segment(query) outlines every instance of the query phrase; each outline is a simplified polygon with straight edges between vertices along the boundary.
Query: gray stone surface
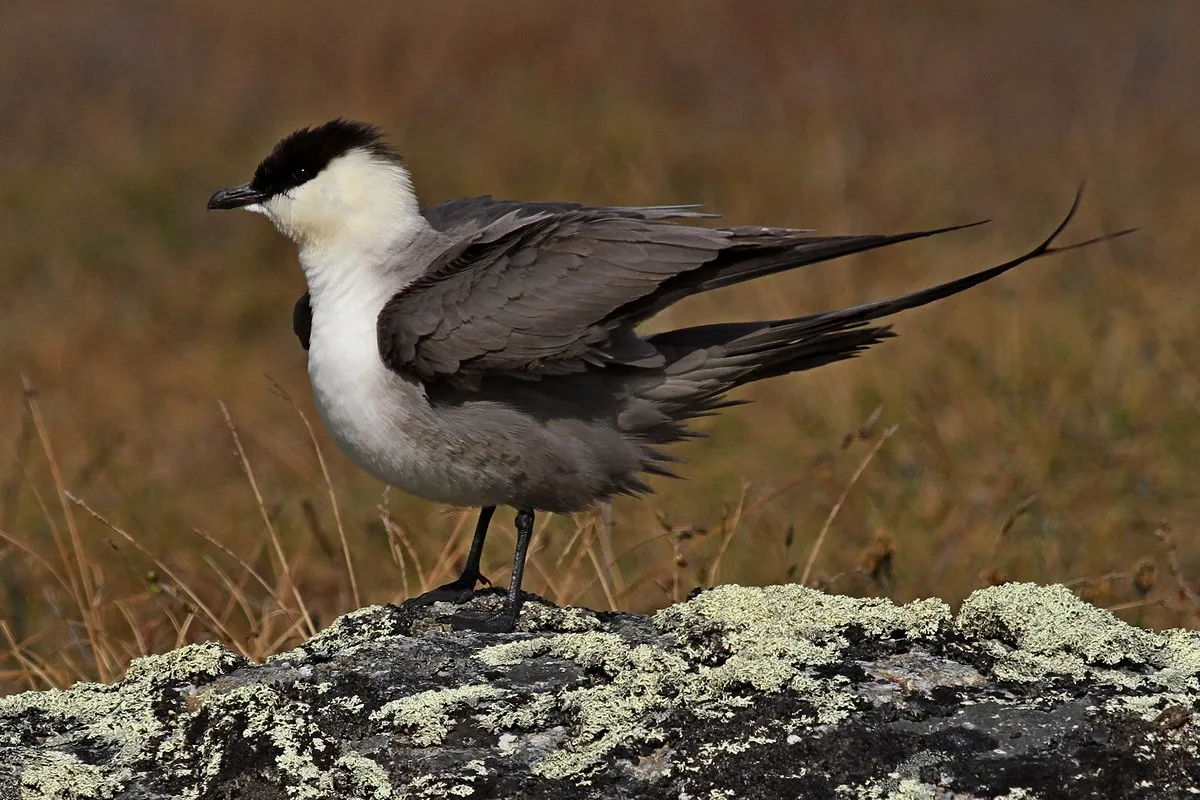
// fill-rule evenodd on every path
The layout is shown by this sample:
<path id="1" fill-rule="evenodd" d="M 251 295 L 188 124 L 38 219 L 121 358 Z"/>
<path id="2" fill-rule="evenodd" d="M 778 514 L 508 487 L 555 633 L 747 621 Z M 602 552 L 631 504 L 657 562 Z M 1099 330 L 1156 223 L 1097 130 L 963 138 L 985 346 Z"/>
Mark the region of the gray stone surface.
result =
<path id="1" fill-rule="evenodd" d="M 885 600 L 831 596 L 797 586 L 719 587 L 650 617 L 527 604 L 519 632 L 507 636 L 448 631 L 449 608 L 371 607 L 346 615 L 298 649 L 254 665 L 211 643 L 135 660 L 122 682 L 0 698 L 0 799 L 21 798 L 365 798 L 658 798 L 680 800 L 731 798 L 1173 798 L 1199 795 L 1200 633 L 1182 631 L 1154 632 L 1133 628 L 1058 587 L 1011 584 L 974 593 L 956 616 L 938 599 L 897 606 Z M 471 601 L 481 608 L 499 601 L 487 593 Z"/>

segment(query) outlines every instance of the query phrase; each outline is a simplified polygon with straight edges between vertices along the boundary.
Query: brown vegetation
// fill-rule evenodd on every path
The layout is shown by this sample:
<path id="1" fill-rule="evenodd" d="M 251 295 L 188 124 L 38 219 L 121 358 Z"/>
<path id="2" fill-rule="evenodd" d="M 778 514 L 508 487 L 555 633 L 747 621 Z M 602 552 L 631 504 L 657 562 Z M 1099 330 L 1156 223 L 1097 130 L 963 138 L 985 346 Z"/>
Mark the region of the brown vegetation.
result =
<path id="1" fill-rule="evenodd" d="M 130 656 L 212 636 L 253 657 L 281 648 L 358 603 L 398 600 L 451 574 L 471 532 L 472 514 L 388 493 L 334 451 L 311 410 L 302 352 L 289 332 L 291 302 L 304 290 L 291 247 L 261 219 L 206 215 L 209 192 L 244 179 L 274 139 L 296 127 L 341 115 L 377 121 L 407 155 L 424 201 L 475 194 L 627 204 L 701 202 L 733 222 L 809 226 L 828 232 L 887 232 L 995 217 L 991 227 L 814 268 L 685 302 L 656 324 L 790 315 L 897 293 L 1009 257 L 1047 232 L 1083 177 L 1089 181 L 1076 238 L 1138 224 L 1139 235 L 1029 265 L 993 284 L 895 320 L 901 336 L 857 360 L 747 389 L 752 404 L 711 421 L 706 439 L 682 449 L 688 482 L 657 481 L 658 495 L 573 519 L 547 519 L 526 583 L 557 602 L 651 610 L 713 581 L 759 583 L 799 580 L 845 592 L 960 599 L 976 587 L 1009 579 L 1067 582 L 1144 625 L 1195 625 L 1200 514 L 1200 292 L 1195 291 L 1200 183 L 1200 10 L 1192 2 L 835 4 L 778 2 L 534 3 L 143 3 L 0 4 L 0 274 L 6 298 L 0 331 L 0 690 L 118 676 Z M 484 561 L 493 580 L 506 579 L 512 519 L 505 512 Z"/>

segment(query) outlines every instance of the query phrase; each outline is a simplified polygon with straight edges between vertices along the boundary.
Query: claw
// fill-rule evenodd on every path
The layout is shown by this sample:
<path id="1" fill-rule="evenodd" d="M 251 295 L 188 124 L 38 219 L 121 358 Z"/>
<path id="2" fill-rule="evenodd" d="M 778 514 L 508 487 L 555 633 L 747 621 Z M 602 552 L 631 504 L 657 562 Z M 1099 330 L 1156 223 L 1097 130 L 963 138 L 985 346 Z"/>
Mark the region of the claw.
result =
<path id="1" fill-rule="evenodd" d="M 457 631 L 463 631 L 467 630 L 488 633 L 510 633 L 514 631 L 518 616 L 519 608 L 513 607 L 506 603 L 498 612 L 459 611 L 451 617 L 451 629 Z"/>
<path id="2" fill-rule="evenodd" d="M 428 606 L 438 602 L 447 602 L 459 605 L 468 601 L 474 593 L 473 588 L 469 589 L 457 587 L 447 584 L 446 586 L 438 587 L 413 598 L 406 600 L 404 605 L 419 607 Z"/>
<path id="3" fill-rule="evenodd" d="M 491 585 L 487 578 L 477 572 L 473 574 L 463 574 L 453 581 L 435 588 L 405 602 L 405 605 L 420 607 L 427 606 L 437 602 L 448 602 L 456 604 L 461 604 L 469 600 L 474 593 L 477 583 L 481 581 L 489 586 Z"/>

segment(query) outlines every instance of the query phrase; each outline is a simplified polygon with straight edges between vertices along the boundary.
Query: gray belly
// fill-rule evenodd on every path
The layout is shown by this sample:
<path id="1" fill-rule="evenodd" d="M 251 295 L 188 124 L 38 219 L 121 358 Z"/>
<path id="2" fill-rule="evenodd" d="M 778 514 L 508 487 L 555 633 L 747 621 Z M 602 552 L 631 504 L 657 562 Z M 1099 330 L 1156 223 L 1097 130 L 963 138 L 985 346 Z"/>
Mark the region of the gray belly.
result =
<path id="1" fill-rule="evenodd" d="M 338 316 L 336 325 L 315 325 L 309 353 L 309 372 L 319 413 L 339 448 L 363 469 L 381 481 L 418 496 L 458 506 L 507 505 L 570 513 L 588 507 L 596 500 L 638 485 L 636 474 L 641 469 L 641 448 L 610 425 L 524 412 L 499 395 L 494 401 L 484 396 L 432 403 L 421 383 L 390 370 L 379 357 L 370 315 Z"/>
<path id="2" fill-rule="evenodd" d="M 381 481 L 416 495 L 452 504 L 478 505 L 478 492 L 464 478 L 462 467 L 453 462 L 453 442 L 430 424 L 430 416 L 421 406 L 425 404 L 419 387 L 408 383 L 387 371 L 381 362 L 376 366 L 349 363 L 346 359 L 327 361 L 319 358 L 310 360 L 310 373 L 317 407 L 324 423 L 341 450 L 359 466 Z"/>
<path id="3" fill-rule="evenodd" d="M 379 480 L 417 496 L 457 506 L 505 505 L 563 512 L 582 510 L 610 487 L 610 467 L 597 458 L 590 442 L 570 432 L 558 431 L 511 409 L 487 404 L 441 409 L 430 405 L 419 385 L 404 379 L 383 367 L 356 371 L 351 380 L 351 365 L 342 360 L 331 369 L 309 367 L 319 414 L 340 449 L 358 465 Z"/>

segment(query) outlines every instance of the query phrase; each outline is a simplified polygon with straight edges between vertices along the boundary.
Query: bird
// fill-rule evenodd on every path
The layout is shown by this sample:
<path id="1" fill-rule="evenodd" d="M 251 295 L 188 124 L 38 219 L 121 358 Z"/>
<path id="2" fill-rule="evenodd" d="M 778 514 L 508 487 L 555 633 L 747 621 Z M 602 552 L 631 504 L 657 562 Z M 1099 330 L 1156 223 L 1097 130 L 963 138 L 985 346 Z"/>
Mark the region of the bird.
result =
<path id="1" fill-rule="evenodd" d="M 377 126 L 341 118 L 289 133 L 259 162 L 249 182 L 214 192 L 208 209 L 243 209 L 266 216 L 295 245 L 308 288 L 293 310 L 293 329 L 308 354 L 308 371 L 319 415 L 338 447 L 365 471 L 390 486 L 444 504 L 481 509 L 470 548 L 459 577 L 409 601 L 422 605 L 444 600 L 461 605 L 485 580 L 479 565 L 491 518 L 499 505 L 515 508 L 516 545 L 508 590 L 498 611 L 455 610 L 450 628 L 500 634 L 515 630 L 523 600 L 522 577 L 537 512 L 573 513 L 614 497 L 649 493 L 648 476 L 676 477 L 678 459 L 664 448 L 698 436 L 689 423 L 741 403 L 727 394 L 747 384 L 848 359 L 895 334 L 889 326 L 870 322 L 957 294 L 1031 260 L 1129 232 L 1125 231 L 1065 247 L 1054 244 L 1079 207 L 1082 187 L 1063 221 L 1039 244 L 1016 258 L 936 286 L 889 299 L 783 319 L 703 324 L 646 335 L 637 326 L 683 298 L 836 258 L 971 227 L 974 223 L 896 234 L 819 236 L 807 229 L 706 224 L 713 216 L 695 205 L 611 206 L 495 199 L 488 195 L 420 207 L 406 163 Z"/>

